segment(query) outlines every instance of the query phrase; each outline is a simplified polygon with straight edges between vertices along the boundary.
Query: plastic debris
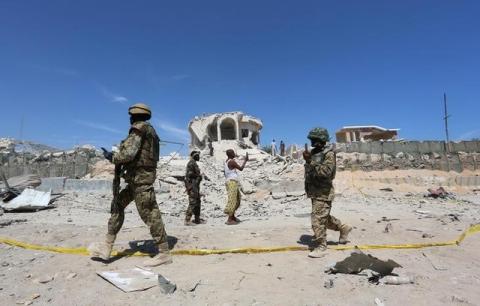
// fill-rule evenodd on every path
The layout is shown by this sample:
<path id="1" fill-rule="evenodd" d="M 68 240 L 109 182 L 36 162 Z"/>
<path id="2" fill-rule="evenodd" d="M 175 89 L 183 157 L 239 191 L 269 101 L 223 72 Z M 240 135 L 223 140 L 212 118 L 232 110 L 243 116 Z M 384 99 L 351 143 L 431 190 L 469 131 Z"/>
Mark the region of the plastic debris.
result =
<path id="1" fill-rule="evenodd" d="M 121 270 L 115 271 L 109 271 L 97 272 L 97 274 L 118 288 L 125 292 L 142 291 L 156 286 L 159 284 L 158 280 L 158 276 L 153 272 L 138 268 L 134 268 L 132 269 Z"/>
<path id="2" fill-rule="evenodd" d="M 381 276 L 388 275 L 392 272 L 394 268 L 403 267 L 391 259 L 385 261 L 381 260 L 371 255 L 363 253 L 359 250 L 356 250 L 351 253 L 351 255 L 343 260 L 338 262 L 332 267 L 327 272 L 332 273 L 357 274 L 364 270 L 368 269 L 378 273 Z"/>
<path id="3" fill-rule="evenodd" d="M 2 208 L 6 211 L 11 211 L 15 210 L 20 211 L 29 211 L 34 210 L 34 211 L 47 208 L 50 202 L 51 198 L 51 191 L 45 192 L 32 189 L 25 189 L 20 195 L 11 200 L 7 203 L 2 204 Z"/>

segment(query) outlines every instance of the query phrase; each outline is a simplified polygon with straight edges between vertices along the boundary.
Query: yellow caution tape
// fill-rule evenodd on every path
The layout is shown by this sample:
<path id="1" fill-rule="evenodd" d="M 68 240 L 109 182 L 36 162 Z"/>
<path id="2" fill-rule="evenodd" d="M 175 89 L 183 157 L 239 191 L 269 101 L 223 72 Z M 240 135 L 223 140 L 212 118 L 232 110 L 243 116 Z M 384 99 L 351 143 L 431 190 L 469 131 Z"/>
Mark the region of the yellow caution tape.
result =
<path id="1" fill-rule="evenodd" d="M 415 244 L 401 244 L 379 245 L 366 245 L 344 246 L 337 246 L 330 249 L 335 250 L 344 250 L 361 249 L 365 250 L 372 249 L 418 249 L 422 248 L 459 245 L 467 236 L 480 232 L 480 224 L 476 224 L 464 231 L 457 239 L 444 242 L 421 243 Z M 306 251 L 309 247 L 299 246 L 289 246 L 285 247 L 274 247 L 268 248 L 254 247 L 227 249 L 198 249 L 176 250 L 170 252 L 174 255 L 206 255 L 231 253 L 236 254 L 242 253 L 243 254 L 268 253 L 275 252 L 298 251 Z M 85 255 L 89 255 L 88 249 L 83 247 L 75 248 L 68 248 L 51 246 L 47 246 L 31 244 L 7 238 L 0 237 L 0 243 L 31 250 L 36 250 L 67 254 Z M 130 250 L 112 251 L 112 257 L 125 256 L 147 256 L 151 254 Z"/>

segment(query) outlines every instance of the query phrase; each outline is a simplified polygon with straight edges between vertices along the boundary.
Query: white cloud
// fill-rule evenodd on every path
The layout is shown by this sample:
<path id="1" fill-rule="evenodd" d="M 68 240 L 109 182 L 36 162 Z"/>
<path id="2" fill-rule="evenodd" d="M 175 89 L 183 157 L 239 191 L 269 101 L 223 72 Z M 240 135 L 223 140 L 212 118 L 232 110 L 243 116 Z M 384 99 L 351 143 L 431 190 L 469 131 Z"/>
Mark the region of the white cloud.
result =
<path id="1" fill-rule="evenodd" d="M 125 133 L 117 129 L 110 127 L 106 125 L 101 124 L 87 121 L 79 120 L 74 120 L 74 122 L 80 125 L 90 128 L 94 129 L 108 132 L 118 134 L 123 134 Z"/>
<path id="2" fill-rule="evenodd" d="M 122 96 L 114 96 L 113 99 L 114 102 L 124 103 L 128 102 L 128 99 L 126 97 Z"/>
<path id="3" fill-rule="evenodd" d="M 459 140 L 469 140 L 473 138 L 480 138 L 480 129 L 475 129 L 477 130 L 473 130 L 463 133 L 459 138 Z"/>
<path id="4" fill-rule="evenodd" d="M 163 131 L 172 136 L 185 141 L 188 141 L 190 136 L 189 137 L 189 132 L 185 129 L 180 128 L 176 126 L 175 125 L 165 121 L 155 120 L 155 122 L 159 129 L 163 130 Z"/>
<path id="5" fill-rule="evenodd" d="M 178 81 L 190 78 L 191 76 L 187 74 L 178 74 L 171 77 L 171 78 L 176 81 Z"/>
<path id="6" fill-rule="evenodd" d="M 104 86 L 103 85 L 99 85 L 101 91 L 104 96 L 111 101 L 114 102 L 118 103 L 123 104 L 127 103 L 129 100 L 124 96 L 114 93 L 108 89 Z"/>
<path id="7" fill-rule="evenodd" d="M 77 70 L 69 68 L 61 67 L 48 66 L 40 65 L 34 65 L 30 67 L 32 67 L 39 70 L 50 73 L 61 74 L 65 76 L 75 77 L 80 75 L 80 74 Z"/>

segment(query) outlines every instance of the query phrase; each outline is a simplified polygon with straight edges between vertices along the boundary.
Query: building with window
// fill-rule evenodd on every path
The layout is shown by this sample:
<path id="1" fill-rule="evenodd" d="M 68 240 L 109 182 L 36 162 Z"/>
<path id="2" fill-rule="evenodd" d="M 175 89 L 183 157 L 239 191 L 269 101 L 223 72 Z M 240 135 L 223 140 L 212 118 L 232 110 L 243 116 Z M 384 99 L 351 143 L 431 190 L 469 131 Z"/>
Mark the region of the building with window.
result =
<path id="1" fill-rule="evenodd" d="M 371 125 L 365 126 L 346 126 L 342 128 L 336 132 L 336 142 L 339 143 L 361 142 L 372 141 L 393 141 L 398 140 L 398 133 L 399 129 L 387 129 L 379 126 Z"/>
<path id="2" fill-rule="evenodd" d="M 238 142 L 247 147 L 257 147 L 260 142 L 260 131 L 263 125 L 261 120 L 245 114 L 241 112 L 228 112 L 224 113 L 220 113 L 197 116 L 191 120 L 188 127 L 191 137 L 191 148 L 202 149 L 207 148 L 209 140 L 213 143 L 232 141 Z"/>

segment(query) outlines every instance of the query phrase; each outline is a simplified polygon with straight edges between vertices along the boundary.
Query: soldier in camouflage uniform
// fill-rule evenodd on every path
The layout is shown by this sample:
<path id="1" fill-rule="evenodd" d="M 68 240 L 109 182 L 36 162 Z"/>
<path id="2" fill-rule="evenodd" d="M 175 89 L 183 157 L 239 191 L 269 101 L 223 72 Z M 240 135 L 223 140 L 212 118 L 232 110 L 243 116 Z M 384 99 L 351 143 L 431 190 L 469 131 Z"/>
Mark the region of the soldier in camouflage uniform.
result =
<path id="1" fill-rule="evenodd" d="M 191 225 L 203 223 L 200 217 L 201 206 L 200 187 L 200 183 L 202 179 L 202 175 L 199 168 L 197 162 L 200 158 L 200 151 L 192 151 L 190 155 L 191 157 L 186 167 L 185 185 L 188 195 L 189 200 L 189 204 L 187 209 L 185 221 L 185 225 Z M 194 215 L 194 222 L 191 221 L 192 215 Z"/>
<path id="2" fill-rule="evenodd" d="M 328 229 L 340 231 L 339 244 L 346 244 L 348 235 L 353 228 L 340 222 L 341 221 L 330 214 L 331 206 L 334 196 L 333 180 L 336 173 L 336 155 L 331 145 L 327 145 L 329 138 L 328 131 L 323 128 L 315 128 L 310 131 L 308 137 L 311 141 L 312 151 L 305 150 L 303 154 L 305 161 L 305 188 L 307 197 L 311 198 L 312 204 L 311 222 L 314 235 L 314 240 L 315 246 L 308 256 L 314 258 L 319 258 L 324 256 L 327 248 L 326 231 Z"/>
<path id="3" fill-rule="evenodd" d="M 146 104 L 138 103 L 129 108 L 131 126 L 128 137 L 122 141 L 118 152 L 112 153 L 105 150 L 104 156 L 116 165 L 122 165 L 122 176 L 128 185 L 120 193 L 108 223 L 108 232 L 105 243 L 94 245 L 89 248 L 92 256 L 108 260 L 117 234 L 120 230 L 124 221 L 124 210 L 128 204 L 134 200 L 141 219 L 148 225 L 151 234 L 158 248 L 159 254 L 143 263 L 147 266 L 155 266 L 172 262 L 167 241 L 167 236 L 162 219 L 155 197 L 153 185 L 156 178 L 156 170 L 159 157 L 159 138 L 151 124 L 147 122 L 151 117 L 151 110 Z"/>

